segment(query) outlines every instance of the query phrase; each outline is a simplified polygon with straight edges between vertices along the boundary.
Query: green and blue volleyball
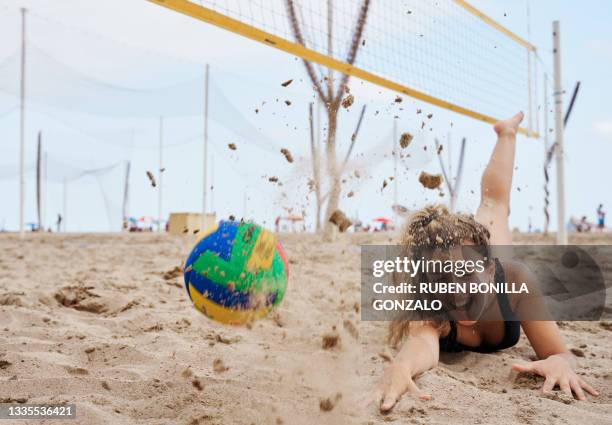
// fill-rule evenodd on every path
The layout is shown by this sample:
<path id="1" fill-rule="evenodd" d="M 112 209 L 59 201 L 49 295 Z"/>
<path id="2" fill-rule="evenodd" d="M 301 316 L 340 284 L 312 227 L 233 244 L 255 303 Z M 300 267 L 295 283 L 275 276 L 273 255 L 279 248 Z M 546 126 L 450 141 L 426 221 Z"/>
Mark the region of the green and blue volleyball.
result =
<path id="1" fill-rule="evenodd" d="M 282 301 L 286 290 L 288 277 L 288 264 L 280 242 L 274 234 L 251 222 L 221 221 L 202 237 L 191 252 L 185 265 L 184 278 L 188 295 L 197 309 L 211 319 L 228 324 L 244 324 L 266 315 Z"/>

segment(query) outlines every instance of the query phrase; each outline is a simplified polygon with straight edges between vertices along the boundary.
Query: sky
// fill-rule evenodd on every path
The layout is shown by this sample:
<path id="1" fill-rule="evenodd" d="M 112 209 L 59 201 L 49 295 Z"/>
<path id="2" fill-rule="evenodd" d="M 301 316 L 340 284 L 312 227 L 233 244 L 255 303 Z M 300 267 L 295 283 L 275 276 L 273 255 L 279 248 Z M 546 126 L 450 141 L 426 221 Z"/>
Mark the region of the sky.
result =
<path id="1" fill-rule="evenodd" d="M 117 231 L 120 225 L 126 160 L 131 162 L 129 216 L 157 217 L 159 187 L 151 187 L 145 172 L 159 169 L 160 118 L 148 112 L 147 105 L 163 97 L 167 111 L 161 124 L 163 149 L 162 217 L 174 211 L 202 211 L 202 101 L 204 66 L 210 64 L 211 93 L 209 141 L 208 211 L 215 211 L 218 217 L 245 216 L 270 227 L 276 216 L 305 211 L 307 227 L 312 228 L 315 199 L 306 186 L 310 174 L 308 104 L 315 99 L 302 63 L 294 57 L 144 1 L 0 0 L 0 157 L 0 229 L 15 230 L 18 225 L 19 187 L 16 172 L 19 163 L 18 56 L 20 41 L 19 7 L 28 8 L 28 81 L 31 96 L 26 105 L 26 165 L 31 166 L 36 157 L 36 136 L 40 130 L 49 164 L 45 193 L 44 222 L 49 227 L 62 212 L 69 231 Z M 394 104 L 395 93 L 352 78 L 349 85 L 356 100 L 354 107 L 340 112 L 339 155 L 344 156 L 362 105 L 368 108 L 345 179 L 344 194 L 353 191 L 354 197 L 342 196 L 341 209 L 367 223 L 377 216 L 392 216 L 393 183 L 382 189 L 382 182 L 393 175 L 393 160 L 380 149 L 391 135 L 395 115 L 399 132 L 409 131 L 416 135 L 411 158 L 400 161 L 397 187 L 399 203 L 413 209 L 430 202 L 448 202 L 448 197 L 422 188 L 417 180 L 420 171 L 440 172 L 432 147 L 434 136 L 444 143 L 443 159 L 456 161 L 461 137 L 467 140 L 466 160 L 458 205 L 459 210 L 474 212 L 478 205 L 479 179 L 496 140 L 489 125 L 406 98 L 401 105 Z M 530 41 L 537 46 L 541 61 L 537 66 L 552 75 L 552 20 L 561 21 L 562 73 L 565 106 L 576 80 L 582 85 L 565 134 L 567 215 L 582 216 L 594 221 L 598 203 L 612 207 L 612 170 L 608 163 L 612 155 L 612 32 L 606 19 L 612 12 L 612 3 L 605 1 L 573 1 L 530 1 Z M 525 230 L 531 220 L 534 229 L 543 227 L 543 140 L 518 137 L 510 220 L 511 226 Z M 475 6 L 523 37 L 527 37 L 527 0 L 507 1 L 472 1 Z M 25 222 L 36 222 L 34 173 L 28 172 Z M 551 174 L 551 228 L 555 228 L 556 193 L 554 164 Z M 428 129 L 420 130 L 421 117 L 414 116 L 416 108 L 434 114 Z M 278 151 L 282 147 L 290 149 L 297 161 L 289 165 Z M 75 179 L 84 169 L 106 171 Z M 279 84 L 289 79 L 295 80 L 287 89 Z M 142 113 L 136 117 L 130 112 L 138 105 Z M 277 175 L 282 186 L 267 179 Z M 230 150 L 227 143 L 235 143 L 237 150 Z M 354 168 L 364 175 L 355 179 Z M 504 99 L 513 93 L 499 93 Z"/>

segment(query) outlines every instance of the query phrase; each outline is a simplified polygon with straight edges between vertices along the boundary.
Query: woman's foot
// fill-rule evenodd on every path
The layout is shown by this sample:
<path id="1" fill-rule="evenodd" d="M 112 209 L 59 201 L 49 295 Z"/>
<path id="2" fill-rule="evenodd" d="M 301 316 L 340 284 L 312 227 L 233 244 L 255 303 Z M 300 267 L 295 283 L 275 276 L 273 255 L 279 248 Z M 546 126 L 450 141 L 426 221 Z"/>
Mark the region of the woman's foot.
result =
<path id="1" fill-rule="evenodd" d="M 494 126 L 494 129 L 498 136 L 498 137 L 507 136 L 515 136 L 517 132 L 519 124 L 520 124 L 524 117 L 524 112 L 519 112 L 509 119 L 497 122 Z"/>

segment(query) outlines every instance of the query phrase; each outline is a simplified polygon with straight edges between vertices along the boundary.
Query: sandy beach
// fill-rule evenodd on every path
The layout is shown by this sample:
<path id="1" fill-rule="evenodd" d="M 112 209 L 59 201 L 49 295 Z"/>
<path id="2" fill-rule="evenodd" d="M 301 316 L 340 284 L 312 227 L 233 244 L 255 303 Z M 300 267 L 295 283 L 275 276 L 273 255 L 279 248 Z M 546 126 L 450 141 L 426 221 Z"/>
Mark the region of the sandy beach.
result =
<path id="1" fill-rule="evenodd" d="M 386 323 L 360 322 L 359 243 L 389 243 L 390 234 L 342 235 L 335 243 L 321 243 L 317 236 L 294 234 L 281 236 L 290 262 L 290 281 L 285 299 L 275 314 L 248 327 L 228 327 L 212 322 L 193 308 L 184 290 L 181 267 L 195 239 L 155 234 L 104 235 L 86 234 L 31 234 L 21 241 L 17 235 L 0 234 L 0 402 L 76 403 L 78 420 L 65 423 L 96 424 L 377 424 L 388 423 L 441 424 L 609 424 L 612 417 L 612 322 L 566 322 L 559 324 L 568 345 L 579 357 L 579 374 L 601 392 L 601 397 L 584 402 L 572 401 L 559 392 L 545 398 L 540 392 L 542 378 L 510 372 L 512 361 L 533 359 L 534 354 L 524 335 L 517 346 L 499 353 L 444 355 L 441 366 L 418 377 L 417 384 L 434 396 L 428 403 L 405 397 L 389 415 L 380 415 L 374 407 L 363 408 L 360 401 L 372 390 L 393 350 L 385 345 Z M 612 243 L 612 235 L 582 235 L 575 243 Z M 538 237 L 518 236 L 522 243 L 552 242 Z"/>

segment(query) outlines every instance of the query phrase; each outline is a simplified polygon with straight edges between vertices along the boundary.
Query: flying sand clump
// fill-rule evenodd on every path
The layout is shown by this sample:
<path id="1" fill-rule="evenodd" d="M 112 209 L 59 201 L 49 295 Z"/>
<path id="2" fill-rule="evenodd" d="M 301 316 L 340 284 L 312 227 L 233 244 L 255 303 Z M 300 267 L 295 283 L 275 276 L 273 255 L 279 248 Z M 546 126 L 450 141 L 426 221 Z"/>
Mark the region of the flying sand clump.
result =
<path id="1" fill-rule="evenodd" d="M 322 348 L 326 350 L 330 350 L 340 347 L 341 339 L 339 334 L 337 331 L 335 326 L 333 326 L 332 331 L 327 333 L 322 336 Z"/>
<path id="2" fill-rule="evenodd" d="M 150 182 L 152 187 L 156 187 L 156 181 L 154 176 L 152 172 L 150 171 L 146 171 L 146 174 Z"/>
<path id="3" fill-rule="evenodd" d="M 431 174 L 424 171 L 419 175 L 419 182 L 426 188 L 431 189 L 435 189 L 439 187 L 443 182 L 443 178 L 441 174 Z"/>
<path id="4" fill-rule="evenodd" d="M 329 412 L 333 410 L 341 399 L 342 398 L 342 394 L 341 393 L 337 393 L 334 397 L 329 397 L 321 399 L 320 400 L 319 406 L 321 411 L 324 412 Z"/>
<path id="5" fill-rule="evenodd" d="M 342 101 L 341 105 L 346 109 L 350 107 L 354 102 L 354 96 L 351 94 L 347 95 Z"/>
<path id="6" fill-rule="evenodd" d="M 218 358 L 216 358 L 213 362 L 213 371 L 218 374 L 226 371 L 229 369 L 224 363 L 222 359 Z"/>
<path id="7" fill-rule="evenodd" d="M 330 222 L 336 225 L 341 233 L 345 232 L 352 224 L 352 223 L 341 210 L 335 210 L 329 218 L 329 222 Z"/>
<path id="8" fill-rule="evenodd" d="M 284 148 L 283 147 L 280 151 L 284 156 L 286 160 L 290 163 L 293 163 L 294 160 L 292 155 L 290 151 L 288 149 Z"/>
<path id="9" fill-rule="evenodd" d="M 409 146 L 413 139 L 413 135 L 407 132 L 406 132 L 401 135 L 399 143 L 400 143 L 400 147 L 403 149 L 407 148 Z"/>

